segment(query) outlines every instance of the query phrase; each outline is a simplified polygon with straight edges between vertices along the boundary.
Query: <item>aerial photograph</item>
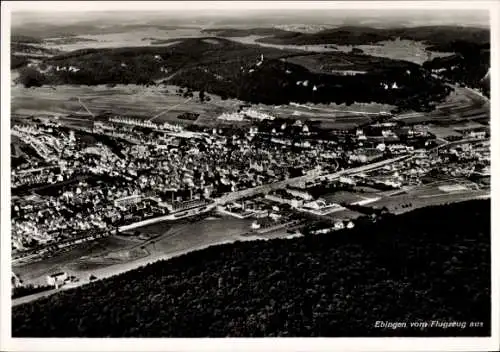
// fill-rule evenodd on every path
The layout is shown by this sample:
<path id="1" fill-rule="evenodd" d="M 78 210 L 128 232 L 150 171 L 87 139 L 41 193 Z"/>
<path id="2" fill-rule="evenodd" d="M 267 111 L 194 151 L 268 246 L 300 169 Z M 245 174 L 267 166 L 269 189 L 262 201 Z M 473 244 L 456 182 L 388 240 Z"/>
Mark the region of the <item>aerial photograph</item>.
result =
<path id="1" fill-rule="evenodd" d="M 11 332 L 13 338 L 334 337 L 490 337 L 492 333 L 492 307 L 490 147 L 490 14 L 487 9 L 455 10 L 264 9 L 240 9 L 236 6 L 201 11 L 194 7 L 136 11 L 99 9 L 98 1 L 92 11 L 12 10 L 10 22 L 10 170 Z"/>

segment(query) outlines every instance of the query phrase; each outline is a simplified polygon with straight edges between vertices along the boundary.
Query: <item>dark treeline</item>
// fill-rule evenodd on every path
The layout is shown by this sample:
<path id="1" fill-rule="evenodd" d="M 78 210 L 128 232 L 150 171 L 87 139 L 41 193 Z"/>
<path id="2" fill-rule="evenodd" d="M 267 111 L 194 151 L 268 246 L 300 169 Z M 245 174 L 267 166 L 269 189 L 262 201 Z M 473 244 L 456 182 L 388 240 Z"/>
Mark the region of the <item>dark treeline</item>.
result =
<path id="1" fill-rule="evenodd" d="M 53 54 L 57 52 L 54 50 L 48 49 L 38 44 L 27 43 L 23 42 L 12 42 L 11 45 L 11 52 L 35 53 L 48 54 Z"/>
<path id="2" fill-rule="evenodd" d="M 451 56 L 436 58 L 423 64 L 424 68 L 429 70 L 438 69 L 445 70 L 439 74 L 455 83 L 471 87 L 482 89 L 485 94 L 489 95 L 489 82 L 485 85 L 483 79 L 490 69 L 490 44 L 481 44 L 462 41 L 455 41 L 442 48 L 443 51 L 455 52 L 456 54 Z"/>
<path id="3" fill-rule="evenodd" d="M 50 290 L 55 288 L 53 286 L 43 285 L 27 285 L 25 286 L 20 286 L 13 289 L 11 297 L 14 299 L 22 297 L 41 292 Z"/>
<path id="4" fill-rule="evenodd" d="M 18 43 L 37 44 L 42 44 L 43 42 L 44 41 L 40 38 L 31 36 L 21 35 L 12 34 L 11 37 L 11 43 L 17 42 Z"/>
<path id="5" fill-rule="evenodd" d="M 29 62 L 29 57 L 28 57 L 24 55 L 11 55 L 11 69 L 15 69 L 20 68 L 27 65 Z"/>
<path id="6" fill-rule="evenodd" d="M 301 237 L 296 239 L 243 242 L 212 247 L 153 264 L 104 280 L 14 307 L 12 317 L 13 337 L 127 337 L 324 336 L 364 337 L 375 336 L 490 336 L 490 201 L 470 201 L 444 206 L 420 209 L 399 216 L 385 215 L 374 224 L 370 221 L 360 222 L 353 230 L 344 230 L 325 235 Z M 386 329 L 374 327 L 377 320 L 408 322 L 437 320 L 448 321 L 483 322 L 483 327 Z"/>

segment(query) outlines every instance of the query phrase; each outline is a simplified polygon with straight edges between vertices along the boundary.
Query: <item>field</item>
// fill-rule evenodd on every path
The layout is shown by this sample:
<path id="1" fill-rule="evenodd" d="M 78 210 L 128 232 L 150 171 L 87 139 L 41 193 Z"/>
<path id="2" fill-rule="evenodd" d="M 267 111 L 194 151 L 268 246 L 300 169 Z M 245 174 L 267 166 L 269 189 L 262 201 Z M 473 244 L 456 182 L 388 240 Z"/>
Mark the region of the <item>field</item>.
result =
<path id="1" fill-rule="evenodd" d="M 241 234 L 249 232 L 251 221 L 224 217 L 219 219 L 199 221 L 195 222 L 183 221 L 176 223 L 160 223 L 137 229 L 140 233 L 157 236 L 151 240 L 140 241 L 136 238 L 123 236 L 113 236 L 101 239 L 84 246 L 75 247 L 66 252 L 62 252 L 42 261 L 13 267 L 14 271 L 25 283 L 44 284 L 46 275 L 61 271 L 65 271 L 85 281 L 91 273 L 100 278 L 112 275 L 117 272 L 131 269 L 145 263 L 165 257 L 187 252 L 199 247 L 203 247 L 223 242 L 253 239 L 241 237 Z"/>
<path id="2" fill-rule="evenodd" d="M 71 270 L 71 266 L 78 262 L 82 258 L 100 255 L 105 255 L 105 253 L 126 248 L 135 243 L 113 237 L 107 237 L 84 245 L 84 246 L 75 247 L 66 252 L 61 252 L 45 260 L 20 266 L 13 266 L 13 270 L 21 279 L 27 283 L 31 283 L 38 284 L 45 283 L 45 276 L 60 271 L 66 271 L 74 275 L 79 270 Z"/>
<path id="3" fill-rule="evenodd" d="M 428 129 L 430 133 L 434 135 L 438 138 L 456 137 L 460 137 L 462 135 L 454 130 L 452 126 L 448 127 L 442 126 L 429 125 Z"/>
<path id="4" fill-rule="evenodd" d="M 44 114 L 55 115 L 77 113 L 85 113 L 84 109 L 78 101 L 78 96 L 93 114 L 98 114 L 112 111 L 116 115 L 128 116 L 149 119 L 160 113 L 166 112 L 154 120 L 158 122 L 171 122 L 181 124 L 189 124 L 193 123 L 204 124 L 211 121 L 215 121 L 215 117 L 224 111 L 234 111 L 239 103 L 235 100 L 222 100 L 216 96 L 211 96 L 211 102 L 201 103 L 197 97 L 188 101 L 175 93 L 177 87 L 172 86 L 147 88 L 135 86 L 117 86 L 113 88 L 104 86 L 87 87 L 79 86 L 59 86 L 55 90 L 47 87 L 32 89 L 17 86 L 12 89 L 12 113 L 25 115 Z M 185 112 L 200 113 L 200 118 L 196 121 L 177 119 L 178 115 Z"/>
<path id="5" fill-rule="evenodd" d="M 328 130 L 331 129 L 347 129 L 354 128 L 359 125 L 369 123 L 381 112 L 389 112 L 395 107 L 390 105 L 373 103 L 369 104 L 357 103 L 350 106 L 343 104 L 337 105 L 338 104 L 293 104 L 276 106 L 272 107 L 264 105 L 255 105 L 254 108 L 274 116 L 284 118 L 291 118 L 304 121 L 320 121 L 320 128 Z"/>
<path id="6" fill-rule="evenodd" d="M 342 203 L 346 203 L 350 204 L 356 202 L 358 202 L 364 200 L 369 197 L 365 197 L 357 193 L 346 191 L 339 191 L 335 192 L 323 195 L 322 198 L 326 199 L 327 201 L 337 203 L 337 204 Z"/>
<path id="7" fill-rule="evenodd" d="M 337 49 L 345 52 L 349 52 L 354 48 L 362 49 L 365 54 L 373 56 L 409 61 L 420 65 L 427 60 L 431 60 L 437 57 L 444 57 L 454 54 L 452 53 L 445 53 L 426 50 L 427 46 L 421 42 L 397 39 L 393 40 L 382 41 L 374 45 L 359 45 L 355 46 L 349 45 L 336 45 Z"/>
<path id="8" fill-rule="evenodd" d="M 112 111 L 115 115 L 132 116 L 138 118 L 149 119 L 161 113 L 154 121 L 159 122 L 169 122 L 184 125 L 192 124 L 208 126 L 222 125 L 235 122 L 231 122 L 215 119 L 218 115 L 224 112 L 235 112 L 242 102 L 235 99 L 222 100 L 217 95 L 209 95 L 212 101 L 202 103 L 198 100 L 196 91 L 193 98 L 189 100 L 176 94 L 178 87 L 172 86 L 146 88 L 142 87 L 117 85 L 116 87 L 98 86 L 89 87 L 83 86 L 60 86 L 55 89 L 48 87 L 30 89 L 17 86 L 12 88 L 12 114 L 29 116 L 37 114 L 59 115 L 61 120 L 73 124 L 88 124 L 87 114 L 82 106 L 78 101 L 78 96 L 93 114 L 98 114 Z M 326 129 L 342 129 L 353 128 L 360 124 L 369 123 L 379 112 L 389 112 L 395 106 L 375 103 L 370 104 L 358 103 L 350 106 L 331 104 L 293 104 L 277 106 L 271 106 L 260 104 L 251 106 L 257 110 L 268 113 L 276 117 L 316 121 L 321 121 L 320 127 Z M 184 112 L 200 113 L 200 117 L 195 121 L 176 118 Z M 64 114 L 78 114 L 82 117 L 64 118 Z M 238 122 L 243 125 L 249 121 Z"/>
<path id="9" fill-rule="evenodd" d="M 401 194 L 388 197 L 384 197 L 378 201 L 368 205 L 377 208 L 385 207 L 391 212 L 397 214 L 428 206 L 439 205 L 456 202 L 480 198 L 486 198 L 490 196 L 490 190 L 480 190 L 476 184 L 466 180 L 451 180 L 442 180 L 413 188 Z"/>
<path id="10" fill-rule="evenodd" d="M 488 101 L 478 93 L 469 91 L 470 89 L 454 86 L 454 90 L 447 97 L 444 102 L 437 105 L 435 110 L 429 113 L 406 113 L 396 116 L 394 119 L 407 124 L 415 124 L 428 122 L 445 125 L 461 123 L 471 120 L 486 121 L 490 119 L 490 106 Z M 445 130 L 436 129 L 436 132 L 442 135 L 450 134 L 454 135 L 451 129 Z"/>
<path id="11" fill-rule="evenodd" d="M 341 221 L 348 220 L 353 220 L 361 216 L 363 216 L 363 214 L 358 212 L 347 209 L 331 213 L 326 216 L 334 220 L 343 220 Z"/>
<path id="12" fill-rule="evenodd" d="M 89 48 L 107 48 L 133 46 L 148 46 L 157 40 L 165 40 L 175 38 L 181 38 L 207 36 L 202 34 L 200 30 L 196 28 L 183 28 L 161 29 L 152 27 L 146 29 L 122 31 L 117 31 L 117 33 L 89 34 L 79 36 L 71 37 L 72 40 L 65 43 L 61 43 L 62 38 L 58 37 L 46 38 L 45 46 L 52 49 L 58 49 L 64 51 L 70 51 Z"/>
<path id="13" fill-rule="evenodd" d="M 251 220 L 223 217 L 194 222 L 186 220 L 175 223 L 159 223 L 136 229 L 141 233 L 156 236 L 152 239 L 140 242 L 137 238 L 122 236 L 113 236 L 96 241 L 86 247 L 80 246 L 43 261 L 21 266 L 13 267 L 14 272 L 27 284 L 45 284 L 46 275 L 61 271 L 64 271 L 81 279 L 77 285 L 88 283 L 90 275 L 94 275 L 99 279 L 115 275 L 161 259 L 166 259 L 209 246 L 219 244 L 237 241 L 246 241 L 258 239 L 280 238 L 290 236 L 284 229 L 276 231 L 272 233 L 252 236 L 243 236 L 250 231 Z M 14 306 L 53 293 L 53 291 L 47 291 L 36 295 L 24 297 L 14 300 Z"/>

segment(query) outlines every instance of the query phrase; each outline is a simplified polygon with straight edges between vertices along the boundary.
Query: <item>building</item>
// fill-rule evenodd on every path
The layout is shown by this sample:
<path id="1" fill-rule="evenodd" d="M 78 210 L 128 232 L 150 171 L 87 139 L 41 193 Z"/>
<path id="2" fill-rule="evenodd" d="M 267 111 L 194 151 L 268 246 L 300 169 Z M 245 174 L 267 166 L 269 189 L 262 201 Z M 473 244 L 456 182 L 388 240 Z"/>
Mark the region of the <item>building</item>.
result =
<path id="1" fill-rule="evenodd" d="M 203 199 L 189 199 L 191 200 L 181 201 L 175 201 L 170 204 L 169 202 L 167 206 L 167 207 L 171 212 L 175 212 L 194 208 L 200 207 L 208 204 L 207 200 Z"/>
<path id="2" fill-rule="evenodd" d="M 134 204 L 138 204 L 142 199 L 142 196 L 140 195 L 130 195 L 132 196 L 127 196 L 122 198 L 116 199 L 114 201 L 114 205 L 117 207 L 124 207 L 129 206 Z"/>
<path id="3" fill-rule="evenodd" d="M 302 205 L 303 201 L 301 200 L 290 197 L 291 198 L 285 198 L 284 196 L 274 193 L 276 194 L 266 194 L 265 198 L 272 201 L 284 204 L 288 204 L 292 207 L 298 207 Z"/>
<path id="4" fill-rule="evenodd" d="M 57 289 L 60 285 L 64 284 L 65 281 L 68 277 L 66 272 L 60 272 L 55 274 L 49 275 L 47 277 L 47 284 L 53 286 Z"/>
<path id="5" fill-rule="evenodd" d="M 252 230 L 256 230 L 261 228 L 261 226 L 257 221 L 253 221 L 255 222 L 252 222 L 251 227 Z"/>
<path id="6" fill-rule="evenodd" d="M 309 201 L 313 200 L 313 199 L 312 195 L 307 192 L 303 191 L 303 190 L 291 188 L 287 188 L 286 191 L 287 192 L 293 196 L 297 198 L 300 198 L 304 200 Z"/>
<path id="7" fill-rule="evenodd" d="M 363 163 L 372 162 L 382 157 L 383 157 L 383 153 L 380 150 L 376 149 L 364 149 L 355 154 L 350 155 L 349 160 Z"/>
<path id="8" fill-rule="evenodd" d="M 16 274 L 12 272 L 11 278 L 11 282 L 12 288 L 14 288 L 22 286 L 22 283 L 20 279 Z"/>
<path id="9" fill-rule="evenodd" d="M 486 131 L 482 131 L 478 130 L 476 131 L 470 131 L 467 135 L 468 137 L 473 138 L 482 139 L 486 138 Z"/>
<path id="10" fill-rule="evenodd" d="M 342 221 L 338 221 L 336 222 L 335 223 L 334 227 L 336 230 L 340 230 L 345 228 L 345 226 L 343 222 Z"/>
<path id="11" fill-rule="evenodd" d="M 334 203 L 331 203 L 323 199 L 319 199 L 305 204 L 304 203 L 304 207 L 307 208 L 318 211 L 319 210 L 336 209 L 340 209 L 343 207 L 338 204 Z"/>
<path id="12" fill-rule="evenodd" d="M 356 185 L 356 181 L 352 178 L 350 177 L 342 176 L 339 178 L 339 182 L 345 184 L 352 185 Z"/>

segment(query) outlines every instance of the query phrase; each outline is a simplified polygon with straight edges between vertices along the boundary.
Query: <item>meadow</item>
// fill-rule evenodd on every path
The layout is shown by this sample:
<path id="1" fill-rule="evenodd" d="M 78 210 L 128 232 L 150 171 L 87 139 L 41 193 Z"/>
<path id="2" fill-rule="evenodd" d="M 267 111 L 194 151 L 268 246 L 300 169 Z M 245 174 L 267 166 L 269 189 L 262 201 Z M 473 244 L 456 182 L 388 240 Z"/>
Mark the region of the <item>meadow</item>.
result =
<path id="1" fill-rule="evenodd" d="M 217 119 L 219 115 L 225 112 L 236 112 L 243 102 L 236 99 L 230 99 L 222 100 L 218 95 L 206 94 L 211 100 L 207 102 L 200 102 L 196 90 L 192 99 L 187 99 L 177 93 L 179 87 L 170 85 L 164 86 L 143 87 L 132 85 L 118 85 L 114 87 L 109 87 L 104 85 L 94 86 L 73 86 L 67 85 L 54 87 L 25 88 L 18 85 L 11 89 L 12 99 L 11 110 L 12 114 L 28 116 L 42 114 L 53 116 L 63 116 L 67 114 L 78 114 L 85 120 L 87 113 L 78 101 L 78 97 L 94 115 L 111 112 L 116 115 L 145 119 L 150 119 L 159 114 L 153 121 L 160 122 L 168 122 L 182 125 L 215 126 L 238 123 L 242 125 L 247 125 L 249 121 L 235 122 L 229 122 Z M 349 105 L 333 104 L 293 104 L 274 106 L 259 104 L 253 105 L 252 108 L 277 117 L 321 122 L 321 128 L 328 129 L 336 129 L 353 128 L 360 124 L 370 122 L 377 113 L 391 111 L 395 106 L 384 104 L 368 103 L 357 103 Z M 199 118 L 195 121 L 177 118 L 184 112 L 199 113 Z"/>

